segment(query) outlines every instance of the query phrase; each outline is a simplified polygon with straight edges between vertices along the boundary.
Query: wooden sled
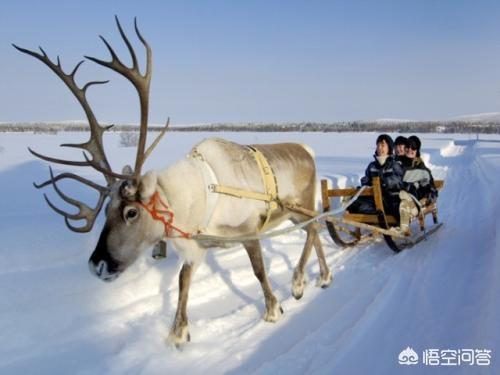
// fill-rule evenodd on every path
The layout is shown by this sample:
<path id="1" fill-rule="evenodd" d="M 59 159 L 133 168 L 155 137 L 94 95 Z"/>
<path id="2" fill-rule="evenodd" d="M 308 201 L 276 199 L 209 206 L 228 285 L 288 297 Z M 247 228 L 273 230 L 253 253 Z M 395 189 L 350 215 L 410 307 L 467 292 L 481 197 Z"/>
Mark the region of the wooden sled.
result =
<path id="1" fill-rule="evenodd" d="M 427 205 L 423 205 L 420 213 L 412 222 L 419 221 L 420 233 L 407 236 L 390 229 L 399 226 L 399 222 L 394 216 L 386 214 L 382 202 L 382 192 L 379 177 L 373 177 L 373 187 L 367 187 L 361 194 L 361 196 L 373 196 L 377 213 L 371 214 L 360 214 L 350 213 L 348 207 L 342 217 L 332 216 L 328 217 L 326 223 L 329 232 L 334 242 L 339 246 L 343 248 L 349 247 L 372 239 L 382 235 L 386 243 L 393 251 L 398 252 L 404 249 L 412 246 L 425 239 L 440 228 L 443 224 L 438 222 L 437 207 L 436 202 Z M 334 197 L 352 197 L 359 191 L 355 188 L 335 189 L 328 189 L 327 180 L 321 180 L 323 213 L 331 210 L 330 199 Z M 435 180 L 435 186 L 439 191 L 444 185 L 444 180 Z M 432 216 L 433 222 L 432 226 L 426 227 L 425 219 L 428 215 Z"/>

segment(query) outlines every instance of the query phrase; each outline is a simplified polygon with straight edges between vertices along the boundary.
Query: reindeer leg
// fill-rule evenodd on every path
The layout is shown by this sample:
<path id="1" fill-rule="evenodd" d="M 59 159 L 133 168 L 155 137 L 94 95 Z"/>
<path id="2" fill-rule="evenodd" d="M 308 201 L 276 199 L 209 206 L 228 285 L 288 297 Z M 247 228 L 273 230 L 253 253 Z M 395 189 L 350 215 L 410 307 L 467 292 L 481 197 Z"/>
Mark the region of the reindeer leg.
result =
<path id="1" fill-rule="evenodd" d="M 168 337 L 168 341 L 175 344 L 178 349 L 180 345 L 190 341 L 190 337 L 188 329 L 187 306 L 188 296 L 191 279 L 196 268 L 192 263 L 185 262 L 179 274 L 179 292 L 177 308 L 174 321 Z"/>
<path id="2" fill-rule="evenodd" d="M 243 243 L 251 262 L 254 273 L 261 285 L 264 294 L 266 307 L 266 311 L 263 317 L 264 320 L 270 322 L 276 322 L 281 316 L 283 312 L 282 308 L 278 302 L 271 289 L 264 266 L 261 247 L 259 241 L 250 241 Z"/>
<path id="3" fill-rule="evenodd" d="M 314 222 L 306 227 L 307 235 L 306 242 L 304 246 L 303 251 L 300 258 L 298 263 L 294 271 L 292 282 L 292 295 L 297 299 L 301 299 L 305 285 L 304 270 L 306 264 L 311 253 L 312 248 L 314 240 L 314 231 L 312 230 Z"/>
<path id="4" fill-rule="evenodd" d="M 318 277 L 316 285 L 322 288 L 327 288 L 331 284 L 332 280 L 332 274 L 327 264 L 324 252 L 321 241 L 319 237 L 318 228 L 318 223 L 312 223 L 312 228 L 311 230 L 314 237 L 314 245 L 318 259 L 319 263 L 320 271 L 320 276 Z"/>

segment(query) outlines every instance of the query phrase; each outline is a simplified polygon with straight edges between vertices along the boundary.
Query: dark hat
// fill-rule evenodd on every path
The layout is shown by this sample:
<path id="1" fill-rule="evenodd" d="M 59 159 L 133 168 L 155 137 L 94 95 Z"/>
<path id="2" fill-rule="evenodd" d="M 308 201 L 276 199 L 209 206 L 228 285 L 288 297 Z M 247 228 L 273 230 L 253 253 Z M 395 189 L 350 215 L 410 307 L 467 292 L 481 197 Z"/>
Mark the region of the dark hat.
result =
<path id="1" fill-rule="evenodd" d="M 417 156 L 420 157 L 421 142 L 419 138 L 417 136 L 413 135 L 408 138 L 408 147 L 415 149 L 417 152 Z"/>
<path id="2" fill-rule="evenodd" d="M 406 146 L 407 148 L 408 144 L 408 139 L 406 137 L 402 136 L 399 136 L 395 139 L 394 144 L 395 146 L 402 144 Z"/>
<path id="3" fill-rule="evenodd" d="M 394 144 L 392 138 L 387 134 L 382 134 L 377 137 L 376 144 L 380 143 L 380 142 L 384 141 L 387 143 L 389 150 L 389 155 L 392 155 L 393 153 L 393 148 Z"/>

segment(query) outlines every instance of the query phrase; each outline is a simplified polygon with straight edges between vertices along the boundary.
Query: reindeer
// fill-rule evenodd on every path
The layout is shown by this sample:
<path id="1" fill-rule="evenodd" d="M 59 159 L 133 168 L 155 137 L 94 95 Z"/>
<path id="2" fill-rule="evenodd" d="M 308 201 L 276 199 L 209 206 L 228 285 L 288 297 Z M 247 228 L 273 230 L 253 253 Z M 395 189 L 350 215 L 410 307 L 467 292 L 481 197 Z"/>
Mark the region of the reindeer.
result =
<path id="1" fill-rule="evenodd" d="M 125 66 L 108 42 L 100 35 L 111 56 L 110 62 L 87 56 L 89 60 L 115 71 L 130 81 L 137 91 L 140 104 L 140 133 L 134 169 L 126 165 L 120 174 L 112 171 L 103 148 L 103 133 L 111 128 L 99 124 L 86 98 L 88 88 L 109 81 L 90 81 L 80 88 L 75 81 L 75 75 L 83 60 L 69 73 L 64 72 L 58 56 L 55 64 L 41 47 L 40 53 L 12 45 L 18 50 L 43 62 L 64 82 L 83 108 L 90 128 L 90 140 L 80 144 L 64 144 L 60 146 L 83 149 L 84 160 L 78 161 L 63 160 L 43 155 L 29 149 L 33 155 L 48 162 L 76 166 L 91 167 L 103 174 L 106 187 L 72 173 L 61 173 L 55 176 L 50 166 L 50 179 L 40 184 L 34 184 L 37 189 L 52 185 L 56 193 L 67 203 L 78 208 L 76 214 L 66 212 L 55 205 L 43 194 L 49 206 L 64 218 L 66 225 L 70 230 L 81 233 L 90 231 L 105 202 L 110 200 L 105 209 L 106 220 L 95 249 L 88 262 L 91 272 L 104 281 L 113 281 L 134 262 L 142 252 L 159 242 L 169 239 L 184 261 L 179 274 L 179 291 L 177 308 L 168 339 L 177 346 L 189 341 L 187 306 L 189 288 L 195 272 L 208 248 L 225 246 L 220 237 L 252 235 L 265 228 L 273 228 L 287 219 L 299 224 L 306 219 L 305 214 L 287 209 L 293 205 L 314 211 L 316 174 L 314 158 L 307 146 L 292 143 L 246 146 L 219 139 L 207 139 L 196 145 L 187 157 L 164 170 L 141 174 L 144 163 L 169 127 L 169 120 L 151 145 L 146 149 L 149 91 L 152 69 L 152 53 L 150 47 L 139 31 L 136 20 L 134 24 L 136 35 L 146 50 L 146 65 L 144 75 L 140 70 L 136 54 L 117 17 L 115 17 L 117 28 L 131 56 L 132 66 Z M 312 222 L 305 227 L 307 238 L 292 279 L 292 294 L 297 299 L 302 297 L 305 283 L 304 269 L 313 245 L 319 260 L 320 272 L 317 285 L 326 288 L 332 282 L 332 275 L 327 265 L 319 237 L 317 223 Z M 266 273 L 259 240 L 250 237 L 240 240 L 249 256 L 254 273 L 261 285 L 265 300 L 264 320 L 272 323 L 279 319 L 283 311 L 271 288 Z M 58 182 L 65 179 L 76 180 L 97 191 L 99 196 L 96 206 L 91 207 L 65 194 L 58 186 Z M 270 173 L 278 190 L 271 201 L 248 198 L 241 199 L 233 195 L 214 192 L 214 186 L 229 186 L 238 191 L 258 192 L 266 189 L 263 169 Z M 199 233 L 218 236 L 212 241 L 198 239 Z M 264 167 L 258 165 L 257 152 L 264 160 Z M 84 223 L 78 227 L 75 221 Z"/>

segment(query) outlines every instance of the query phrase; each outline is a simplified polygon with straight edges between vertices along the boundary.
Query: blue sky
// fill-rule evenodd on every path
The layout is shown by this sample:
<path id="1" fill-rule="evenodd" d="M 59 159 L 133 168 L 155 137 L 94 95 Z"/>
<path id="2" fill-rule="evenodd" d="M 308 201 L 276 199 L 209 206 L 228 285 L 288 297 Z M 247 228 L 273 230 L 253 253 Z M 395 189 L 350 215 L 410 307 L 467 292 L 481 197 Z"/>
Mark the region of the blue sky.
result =
<path id="1" fill-rule="evenodd" d="M 116 13 L 139 51 L 133 31 L 133 17 L 137 15 L 141 31 L 153 48 L 154 68 L 151 91 L 150 121 L 161 124 L 169 115 L 174 124 L 209 122 L 334 121 L 387 118 L 419 119 L 446 119 L 465 114 L 500 111 L 500 1 L 427 0 L 403 1 L 135 1 L 60 1 L 8 0 L 0 2 L 0 122 L 35 121 L 59 121 L 84 119 L 83 111 L 57 77 L 41 63 L 14 50 L 10 43 L 33 49 L 42 46 L 52 58 L 59 54 L 67 71 L 85 55 L 107 58 L 109 54 L 97 36 L 102 33 L 120 52 L 126 53 L 116 30 L 113 17 Z M 101 122 L 119 123 L 137 122 L 138 106 L 134 91 L 127 82 L 113 72 L 86 62 L 79 73 L 78 80 L 111 79 L 110 85 L 90 88 L 89 98 Z"/>

